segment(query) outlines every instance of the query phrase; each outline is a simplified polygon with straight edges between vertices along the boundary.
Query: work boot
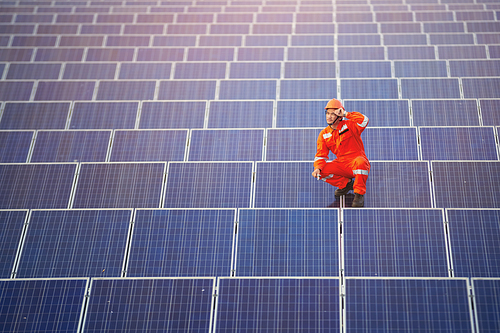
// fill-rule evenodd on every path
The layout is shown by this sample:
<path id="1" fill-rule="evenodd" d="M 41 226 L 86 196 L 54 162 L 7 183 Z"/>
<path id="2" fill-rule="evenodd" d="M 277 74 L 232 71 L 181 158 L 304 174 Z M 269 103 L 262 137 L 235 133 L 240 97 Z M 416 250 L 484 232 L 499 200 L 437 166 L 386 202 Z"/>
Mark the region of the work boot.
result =
<path id="1" fill-rule="evenodd" d="M 353 183 L 352 178 L 343 189 L 337 189 L 334 194 L 335 194 L 336 197 L 339 197 L 343 195 L 346 195 L 349 191 L 353 190 Z"/>
<path id="2" fill-rule="evenodd" d="M 355 196 L 352 205 L 352 207 L 364 207 L 364 196 L 360 194 L 356 193 L 355 192 Z"/>

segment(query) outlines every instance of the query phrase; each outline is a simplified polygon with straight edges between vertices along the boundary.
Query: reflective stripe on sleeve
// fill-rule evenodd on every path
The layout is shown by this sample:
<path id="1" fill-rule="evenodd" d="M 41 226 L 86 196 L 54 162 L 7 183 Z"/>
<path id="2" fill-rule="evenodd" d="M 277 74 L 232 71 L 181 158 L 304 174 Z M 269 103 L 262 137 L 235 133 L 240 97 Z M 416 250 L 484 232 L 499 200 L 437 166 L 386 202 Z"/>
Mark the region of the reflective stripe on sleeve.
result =
<path id="1" fill-rule="evenodd" d="M 353 170 L 353 174 L 355 175 L 359 174 L 363 175 L 367 175 L 369 174 L 368 170 L 363 170 L 359 169 L 357 170 Z"/>
<path id="2" fill-rule="evenodd" d="M 329 179 L 333 178 L 334 175 L 332 174 L 329 175 L 323 178 L 320 179 L 324 181 L 325 181 L 325 182 Z"/>
<path id="3" fill-rule="evenodd" d="M 361 127 L 366 127 L 368 123 L 369 120 L 368 117 L 364 116 L 363 122 L 360 124 L 357 125 Z"/>
<path id="4" fill-rule="evenodd" d="M 323 160 L 327 161 L 327 158 L 323 157 L 316 157 L 314 161 L 315 162 L 319 160 Z"/>

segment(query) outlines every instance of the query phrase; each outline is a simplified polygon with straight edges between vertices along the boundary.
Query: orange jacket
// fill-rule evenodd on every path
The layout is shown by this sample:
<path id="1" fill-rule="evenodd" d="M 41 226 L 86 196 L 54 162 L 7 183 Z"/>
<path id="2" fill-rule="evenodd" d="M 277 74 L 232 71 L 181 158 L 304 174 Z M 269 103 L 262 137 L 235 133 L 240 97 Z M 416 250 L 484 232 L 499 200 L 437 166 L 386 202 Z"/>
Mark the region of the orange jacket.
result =
<path id="1" fill-rule="evenodd" d="M 351 112 L 346 115 L 347 120 L 343 120 L 337 125 L 336 129 L 333 129 L 329 126 L 322 130 L 318 136 L 317 145 L 317 152 L 315 156 L 314 165 L 314 169 L 323 169 L 328 159 L 329 151 L 332 151 L 336 156 L 340 160 L 346 157 L 353 158 L 360 155 L 366 157 L 363 143 L 361 138 L 361 134 L 368 124 L 369 120 L 365 115 L 357 112 Z"/>

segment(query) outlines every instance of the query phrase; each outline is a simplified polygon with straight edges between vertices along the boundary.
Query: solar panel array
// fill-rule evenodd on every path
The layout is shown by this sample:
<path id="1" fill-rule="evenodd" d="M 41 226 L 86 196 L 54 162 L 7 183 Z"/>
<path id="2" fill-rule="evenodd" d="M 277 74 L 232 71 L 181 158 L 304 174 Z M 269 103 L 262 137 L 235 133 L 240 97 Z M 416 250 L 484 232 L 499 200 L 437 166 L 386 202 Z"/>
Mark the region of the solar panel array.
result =
<path id="1" fill-rule="evenodd" d="M 495 0 L 135 0 L 8 0 L 0 4 L 0 279 L 0 332 L 47 330 L 53 332 L 126 331 L 232 332 L 236 330 L 308 332 L 317 331 L 365 332 L 370 331 L 498 332 L 500 325 L 500 254 L 497 245 L 500 238 L 500 4 Z M 324 106 L 331 97 L 341 99 L 347 111 L 359 111 L 371 119 L 362 136 L 371 167 L 364 209 L 352 209 L 353 193 L 336 199 L 331 186 L 310 176 L 319 132 L 325 127 Z"/>

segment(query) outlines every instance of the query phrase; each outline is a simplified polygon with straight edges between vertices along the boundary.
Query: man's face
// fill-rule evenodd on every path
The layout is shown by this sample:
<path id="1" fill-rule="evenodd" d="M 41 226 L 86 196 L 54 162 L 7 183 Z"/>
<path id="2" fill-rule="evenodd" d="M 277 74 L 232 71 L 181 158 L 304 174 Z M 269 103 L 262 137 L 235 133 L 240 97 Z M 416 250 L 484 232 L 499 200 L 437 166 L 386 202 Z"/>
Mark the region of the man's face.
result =
<path id="1" fill-rule="evenodd" d="M 326 121 L 329 126 L 336 126 L 342 119 L 342 109 L 338 108 L 338 109 L 329 108 L 331 109 L 326 109 Z"/>

